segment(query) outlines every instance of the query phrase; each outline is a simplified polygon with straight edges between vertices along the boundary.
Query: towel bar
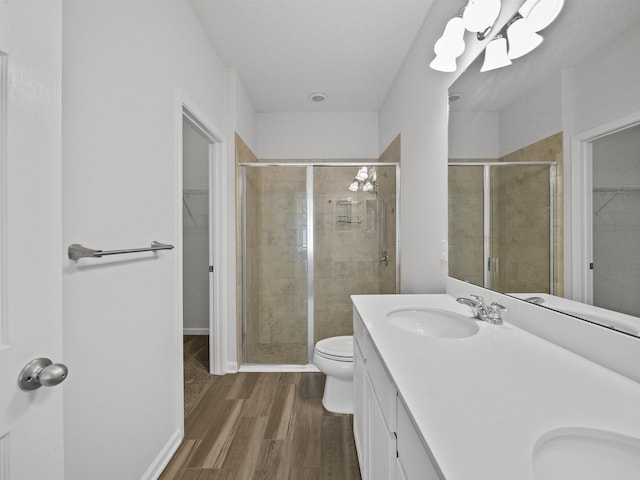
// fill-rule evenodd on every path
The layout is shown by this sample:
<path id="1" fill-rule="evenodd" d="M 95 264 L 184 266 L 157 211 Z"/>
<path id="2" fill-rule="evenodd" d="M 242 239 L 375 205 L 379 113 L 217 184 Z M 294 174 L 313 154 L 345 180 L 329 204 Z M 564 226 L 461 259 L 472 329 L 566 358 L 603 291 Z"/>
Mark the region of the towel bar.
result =
<path id="1" fill-rule="evenodd" d="M 68 257 L 72 260 L 77 260 L 86 257 L 100 257 L 108 255 L 112 255 L 121 254 L 141 252 L 163 250 L 169 250 L 174 248 L 174 246 L 169 244 L 164 244 L 156 241 L 152 241 L 151 246 L 147 247 L 129 249 L 113 250 L 106 251 L 87 248 L 79 244 L 73 244 L 68 247 Z"/>

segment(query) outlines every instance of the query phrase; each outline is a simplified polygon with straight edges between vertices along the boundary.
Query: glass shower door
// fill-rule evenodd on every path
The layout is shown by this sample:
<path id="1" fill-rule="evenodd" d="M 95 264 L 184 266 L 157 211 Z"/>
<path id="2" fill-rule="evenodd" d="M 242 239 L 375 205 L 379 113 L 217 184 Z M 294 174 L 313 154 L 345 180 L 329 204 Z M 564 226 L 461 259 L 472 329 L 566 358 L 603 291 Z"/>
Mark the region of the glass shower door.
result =
<path id="1" fill-rule="evenodd" d="M 395 210 L 396 194 L 396 168 L 391 166 L 371 166 L 369 170 L 372 179 L 375 171 L 375 180 L 370 191 L 350 191 L 348 187 L 352 184 L 359 167 L 315 166 L 313 172 L 314 214 L 314 273 L 313 277 L 314 307 L 314 342 L 332 336 L 353 334 L 353 312 L 350 294 L 373 294 L 396 293 L 396 265 L 395 252 L 396 230 Z M 381 260 L 385 253 L 390 258 L 386 261 Z"/>
<path id="2" fill-rule="evenodd" d="M 307 231 L 306 168 L 294 167 L 266 167 L 244 168 L 244 216 L 243 249 L 245 253 L 243 263 L 244 319 L 244 363 L 293 364 L 306 364 L 308 359 L 307 286 Z"/>

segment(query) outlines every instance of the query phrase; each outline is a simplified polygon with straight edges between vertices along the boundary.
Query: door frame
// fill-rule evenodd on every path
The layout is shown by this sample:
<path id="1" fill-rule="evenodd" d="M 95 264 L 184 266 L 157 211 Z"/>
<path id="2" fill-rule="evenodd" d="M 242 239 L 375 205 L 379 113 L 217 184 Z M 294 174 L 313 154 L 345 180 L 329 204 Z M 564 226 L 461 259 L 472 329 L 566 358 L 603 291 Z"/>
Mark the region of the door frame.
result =
<path id="1" fill-rule="evenodd" d="M 629 128 L 640 125 L 640 111 L 611 121 L 587 131 L 578 134 L 571 137 L 570 151 L 571 159 L 570 186 L 570 204 L 567 213 L 571 221 L 571 235 L 565 239 L 565 250 L 572 254 L 565 259 L 571 262 L 566 269 L 571 288 L 566 290 L 571 292 L 571 299 L 577 301 L 593 305 L 593 271 L 588 267 L 593 260 L 593 201 L 592 197 L 593 177 L 593 159 L 592 144 L 596 140 Z"/>
<path id="2" fill-rule="evenodd" d="M 198 108 L 196 102 L 191 101 L 184 92 L 179 90 L 177 95 L 176 122 L 176 136 L 177 140 L 175 200 L 177 231 L 181 234 L 183 226 L 182 203 L 183 175 L 183 122 L 187 121 L 201 132 L 209 143 L 209 177 L 208 181 L 209 193 L 209 260 L 214 269 L 209 278 L 209 370 L 211 374 L 222 375 L 228 372 L 228 341 L 229 329 L 225 320 L 228 316 L 228 262 L 226 254 L 228 243 L 225 233 L 227 221 L 226 209 L 227 189 L 225 180 L 227 176 L 226 159 L 226 142 L 221 129 L 217 128 Z M 179 377 L 178 395 L 179 417 L 184 419 L 183 380 L 183 251 L 182 241 L 178 241 L 176 247 L 177 277 L 177 357 Z"/>

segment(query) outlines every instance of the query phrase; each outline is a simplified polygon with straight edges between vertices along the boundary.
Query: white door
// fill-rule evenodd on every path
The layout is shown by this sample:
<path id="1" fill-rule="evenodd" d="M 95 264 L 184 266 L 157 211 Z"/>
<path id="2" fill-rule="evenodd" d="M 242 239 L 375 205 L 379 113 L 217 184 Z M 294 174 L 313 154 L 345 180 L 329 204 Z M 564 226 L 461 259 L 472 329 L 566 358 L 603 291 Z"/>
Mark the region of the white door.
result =
<path id="1" fill-rule="evenodd" d="M 62 385 L 43 387 L 28 392 L 18 386 L 18 377 L 23 367 L 37 357 L 48 357 L 55 363 L 62 361 L 62 301 L 61 280 L 64 251 L 61 240 L 61 0 L 2 0 L 0 4 L 0 47 L 2 67 L 0 118 L 0 389 L 0 480 L 60 480 L 64 478 Z"/>

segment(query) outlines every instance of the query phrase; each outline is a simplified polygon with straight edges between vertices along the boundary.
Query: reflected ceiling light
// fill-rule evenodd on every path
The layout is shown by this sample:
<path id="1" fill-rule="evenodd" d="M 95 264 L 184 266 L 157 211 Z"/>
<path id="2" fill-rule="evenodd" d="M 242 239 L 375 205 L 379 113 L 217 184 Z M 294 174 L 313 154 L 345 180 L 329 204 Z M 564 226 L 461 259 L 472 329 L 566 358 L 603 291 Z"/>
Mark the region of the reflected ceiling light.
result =
<path id="1" fill-rule="evenodd" d="M 480 72 L 484 72 L 504 67 L 512 63 L 507 54 L 507 40 L 503 35 L 499 34 L 487 44 L 485 51 L 484 62 Z"/>
<path id="2" fill-rule="evenodd" d="M 527 20 L 530 27 L 534 32 L 538 32 L 542 30 L 552 23 L 557 17 L 562 9 L 564 4 L 564 0 L 537 0 L 528 10 L 527 15 L 522 14 Z M 524 6 L 530 2 L 526 2 Z"/>
<path id="3" fill-rule="evenodd" d="M 456 62 L 456 58 L 460 56 L 465 50 L 464 36 L 465 28 L 462 17 L 456 16 L 448 21 L 443 33 L 434 46 L 434 50 L 436 57 L 429 66 L 433 69 L 446 72 L 451 72 L 455 71 L 457 67 Z"/>
<path id="4" fill-rule="evenodd" d="M 364 166 L 360 168 L 355 177 L 355 179 L 359 181 L 363 181 L 367 180 L 368 176 L 369 176 L 368 169 L 366 166 Z"/>
<path id="5" fill-rule="evenodd" d="M 373 190 L 374 188 L 374 186 L 372 182 L 368 181 L 363 185 L 362 190 L 365 192 L 369 192 Z"/>
<path id="6" fill-rule="evenodd" d="M 512 60 L 519 58 L 529 53 L 539 46 L 543 41 L 543 37 L 535 32 L 529 25 L 528 20 L 517 15 L 517 19 L 509 24 L 506 30 L 506 34 L 508 39 L 508 58 Z"/>
<path id="7" fill-rule="evenodd" d="M 350 185 L 348 188 L 350 191 L 354 192 L 358 191 L 359 187 L 359 182 L 356 180 L 354 180 Z"/>
<path id="8" fill-rule="evenodd" d="M 471 32 L 478 33 L 478 38 L 481 40 L 485 38 L 487 33 L 491 29 L 499 14 L 501 9 L 501 0 L 469 0 L 463 12 L 462 17 L 465 28 Z"/>

